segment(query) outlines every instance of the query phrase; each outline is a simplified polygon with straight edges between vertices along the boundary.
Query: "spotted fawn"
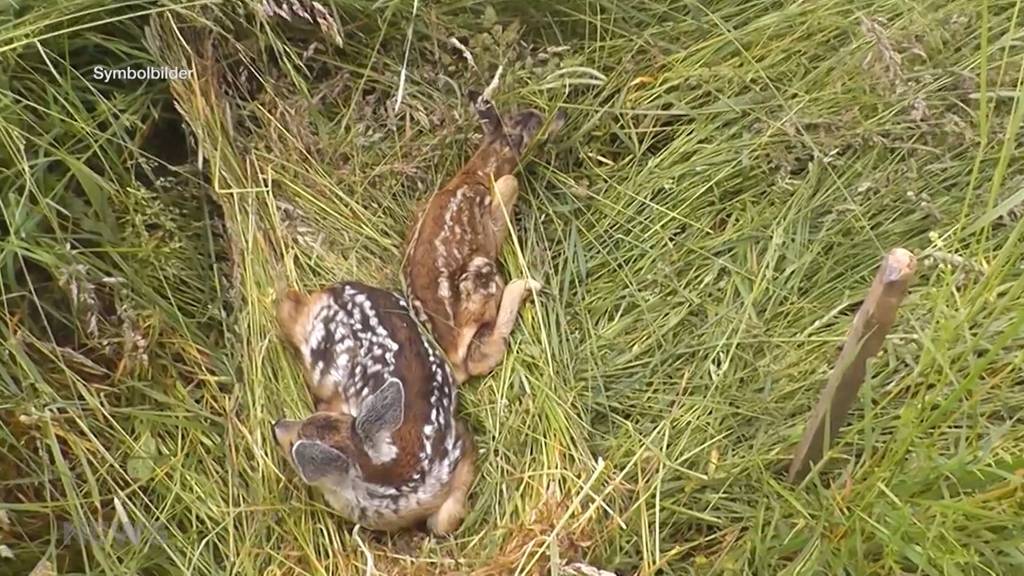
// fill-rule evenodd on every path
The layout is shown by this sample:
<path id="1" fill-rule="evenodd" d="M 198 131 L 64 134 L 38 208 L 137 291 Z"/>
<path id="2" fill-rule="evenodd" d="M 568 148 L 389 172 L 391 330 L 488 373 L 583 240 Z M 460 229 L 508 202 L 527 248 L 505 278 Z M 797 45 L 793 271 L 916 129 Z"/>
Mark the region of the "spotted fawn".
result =
<path id="1" fill-rule="evenodd" d="M 472 436 L 455 416 L 456 390 L 449 365 L 416 323 L 404 298 L 392 292 L 354 282 L 343 282 L 308 295 L 292 289 L 277 303 L 278 323 L 283 335 L 301 361 L 316 411 L 304 420 L 277 420 L 272 431 L 282 452 L 303 482 L 318 489 L 332 508 L 351 521 L 374 530 L 395 530 L 423 524 L 433 533 L 446 534 L 458 528 L 466 512 L 466 497 L 475 472 Z"/>
<path id="2" fill-rule="evenodd" d="M 518 181 L 513 174 L 531 143 L 537 140 L 546 118 L 536 110 L 526 109 L 503 119 L 492 103 L 474 94 L 475 109 L 484 131 L 483 138 L 475 153 L 455 176 L 431 196 L 423 208 L 409 236 L 403 268 L 405 291 L 420 320 L 429 326 L 433 335 L 450 362 L 457 382 L 489 373 L 500 363 L 505 354 L 507 339 L 518 317 L 520 307 L 527 296 L 541 287 L 537 281 L 521 279 L 506 284 L 498 270 L 497 258 L 506 236 L 519 190 Z M 552 119 L 546 135 L 551 136 L 565 123 L 566 115 L 559 111 Z"/>

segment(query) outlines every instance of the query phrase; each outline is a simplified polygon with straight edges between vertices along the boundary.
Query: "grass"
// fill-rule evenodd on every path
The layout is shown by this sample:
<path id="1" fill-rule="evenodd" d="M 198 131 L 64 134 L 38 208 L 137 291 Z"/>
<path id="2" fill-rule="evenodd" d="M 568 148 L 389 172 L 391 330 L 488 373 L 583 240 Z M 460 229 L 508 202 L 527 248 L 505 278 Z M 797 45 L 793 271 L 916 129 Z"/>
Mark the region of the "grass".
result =
<path id="1" fill-rule="evenodd" d="M 3 213 L 0 384 L 0 552 L 0 573 L 24 574 L 43 557 L 61 574 L 365 574 L 370 562 L 380 574 L 556 574 L 564 562 L 581 561 L 623 574 L 1012 574 L 1024 570 L 1024 427 L 1024 268 L 1019 126 L 1024 107 L 1020 4 L 1006 1 L 620 2 L 613 0 L 491 4 L 356 0 L 288 20 L 242 0 L 186 3 L 21 0 L 0 6 L 0 183 Z M 372 534 L 341 522 L 285 468 L 268 432 L 274 418 L 307 414 L 310 405 L 295 365 L 273 330 L 272 297 L 284 283 L 312 288 L 346 278 L 397 288 L 401 243 L 415 205 L 459 167 L 477 131 L 462 93 L 485 86 L 500 63 L 505 70 L 497 96 L 499 107 L 565 108 L 573 118 L 563 134 L 525 168 L 514 237 L 504 256 L 507 278 L 530 274 L 547 288 L 526 310 L 500 369 L 461 388 L 461 411 L 479 440 L 480 468 L 466 525 L 451 539 Z M 919 276 L 830 461 L 799 487 L 784 483 L 784 468 L 882 254 L 898 245 L 920 256 Z M 197 73 L 190 81 L 97 81 L 95 66 L 189 66 Z M 447 41 L 456 35 L 474 57 L 475 69 Z"/>

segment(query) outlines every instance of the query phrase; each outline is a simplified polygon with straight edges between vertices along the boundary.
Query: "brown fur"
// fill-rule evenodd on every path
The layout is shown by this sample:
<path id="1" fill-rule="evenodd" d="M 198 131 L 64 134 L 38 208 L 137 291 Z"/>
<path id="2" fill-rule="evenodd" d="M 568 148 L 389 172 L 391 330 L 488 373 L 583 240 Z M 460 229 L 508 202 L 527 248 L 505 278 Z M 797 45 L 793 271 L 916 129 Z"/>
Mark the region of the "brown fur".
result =
<path id="1" fill-rule="evenodd" d="M 477 109 L 485 129 L 483 140 L 475 153 L 457 174 L 433 195 L 422 210 L 410 234 L 403 271 L 407 293 L 414 306 L 420 309 L 452 366 L 457 381 L 461 383 L 471 376 L 487 374 L 500 362 L 505 352 L 506 340 L 518 316 L 518 310 L 528 293 L 540 288 L 539 282 L 518 280 L 506 286 L 498 270 L 497 261 L 518 194 L 518 182 L 512 174 L 542 127 L 543 117 L 534 110 L 523 111 L 502 122 L 493 107 L 484 106 Z M 554 122 L 555 130 L 561 126 L 564 117 L 559 115 Z"/>
<path id="2" fill-rule="evenodd" d="M 307 295 L 295 289 L 289 289 L 276 302 L 276 313 L 278 328 L 282 336 L 294 353 L 302 362 L 301 351 L 307 347 L 308 326 L 310 321 L 310 313 L 320 301 L 328 296 L 325 292 L 320 291 Z M 314 403 L 315 410 L 329 412 L 349 412 L 347 404 L 337 391 L 331 388 L 322 388 L 313 381 L 310 371 L 306 369 L 303 374 Z"/>
<path id="3" fill-rule="evenodd" d="M 352 432 L 353 419 L 349 415 L 317 412 L 302 421 L 284 420 L 275 423 L 274 431 L 275 438 L 283 456 L 295 468 L 291 455 L 291 447 L 299 440 L 317 440 L 343 453 L 359 466 L 365 480 L 384 485 L 397 485 L 406 475 L 403 469 L 409 466 L 408 462 L 399 460 L 382 465 L 374 464 L 362 448 L 358 438 Z M 475 478 L 475 445 L 472 435 L 462 423 L 457 422 L 458 434 L 463 440 L 463 454 L 448 485 L 434 497 L 417 507 L 408 507 L 388 523 L 371 527 L 380 530 L 400 530 L 426 522 L 427 529 L 432 533 L 441 535 L 451 533 L 458 529 L 468 510 L 467 504 L 469 491 Z"/>
<path id="4" fill-rule="evenodd" d="M 447 496 L 434 513 L 427 518 L 427 526 L 430 531 L 437 534 L 445 534 L 453 532 L 459 527 L 467 512 L 468 494 L 475 478 L 475 444 L 471 435 L 467 430 L 462 429 L 460 433 L 464 440 L 464 454 L 457 467 L 448 488 Z M 460 422 L 458 427 L 464 428 Z"/>
<path id="5" fill-rule="evenodd" d="M 338 451 L 359 468 L 364 481 L 385 486 L 396 486 L 410 480 L 416 472 L 424 441 L 431 441 L 434 453 L 443 449 L 444 438 L 439 434 L 424 439 L 423 431 L 431 416 L 431 397 L 435 387 L 430 359 L 418 326 L 393 293 L 355 283 L 348 283 L 357 285 L 374 307 L 378 321 L 397 345 L 394 377 L 402 382 L 404 395 L 402 424 L 390 436 L 397 453 L 393 459 L 378 465 L 371 459 L 355 430 L 348 399 L 340 387 L 314 382 L 312 367 L 308 357 L 314 305 L 332 297 L 331 291 L 344 289 L 333 287 L 307 295 L 291 289 L 277 301 L 277 316 L 280 332 L 303 364 L 303 372 L 315 404 L 315 413 L 301 421 L 281 420 L 274 424 L 275 438 L 285 457 L 294 468 L 291 449 L 297 440 L 314 440 Z M 472 436 L 461 422 L 455 420 L 456 435 L 464 444 L 463 454 L 448 485 L 435 497 L 419 506 L 405 509 L 390 524 L 371 527 L 386 530 L 404 528 L 425 520 L 434 533 L 446 533 L 456 529 L 465 513 L 465 503 L 473 476 Z M 429 520 L 439 514 L 440 520 Z"/>

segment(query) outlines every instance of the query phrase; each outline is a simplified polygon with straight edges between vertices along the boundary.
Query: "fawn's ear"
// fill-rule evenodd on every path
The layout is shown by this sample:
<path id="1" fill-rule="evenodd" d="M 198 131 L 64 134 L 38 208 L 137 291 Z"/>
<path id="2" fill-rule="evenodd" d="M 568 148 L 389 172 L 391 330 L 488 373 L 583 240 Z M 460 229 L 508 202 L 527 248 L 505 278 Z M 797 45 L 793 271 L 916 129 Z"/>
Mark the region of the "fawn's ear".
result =
<path id="1" fill-rule="evenodd" d="M 366 444 L 372 443 L 374 438 L 377 434 L 394 432 L 400 427 L 404 419 L 404 389 L 401 381 L 391 377 L 387 382 L 368 398 L 364 401 L 360 413 L 355 422 L 356 431 Z"/>
<path id="2" fill-rule="evenodd" d="M 496 134 L 503 131 L 503 127 L 501 119 L 493 103 L 489 98 L 485 98 L 482 93 L 473 89 L 467 90 L 467 95 L 482 126 L 486 135 Z"/>
<path id="3" fill-rule="evenodd" d="M 323 479 L 348 473 L 350 465 L 349 459 L 339 451 L 318 441 L 300 440 L 293 445 L 292 452 L 292 457 L 298 471 L 304 482 L 311 485 L 319 482 Z"/>

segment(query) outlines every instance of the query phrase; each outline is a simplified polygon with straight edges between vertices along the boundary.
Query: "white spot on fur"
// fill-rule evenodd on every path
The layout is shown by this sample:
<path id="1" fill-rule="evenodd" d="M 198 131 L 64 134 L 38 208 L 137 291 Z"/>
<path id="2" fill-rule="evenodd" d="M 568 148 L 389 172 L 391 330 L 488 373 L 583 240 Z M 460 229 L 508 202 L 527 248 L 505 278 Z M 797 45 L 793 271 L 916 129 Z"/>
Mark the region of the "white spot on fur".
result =
<path id="1" fill-rule="evenodd" d="M 367 454 L 373 463 L 379 465 L 392 461 L 397 457 L 398 449 L 394 444 L 390 433 L 378 434 L 370 445 L 365 447 Z"/>
<path id="2" fill-rule="evenodd" d="M 433 242 L 435 250 L 435 267 L 439 273 L 438 289 L 437 295 L 443 301 L 449 322 L 455 318 L 451 299 L 450 276 L 455 272 L 451 268 L 451 263 L 461 261 L 465 256 L 466 245 L 462 237 L 466 224 L 463 222 L 461 226 L 455 222 L 456 214 L 460 214 L 463 221 L 466 219 L 464 204 L 466 195 L 470 193 L 470 189 L 464 186 L 458 189 L 445 209 L 443 225 Z"/>

